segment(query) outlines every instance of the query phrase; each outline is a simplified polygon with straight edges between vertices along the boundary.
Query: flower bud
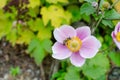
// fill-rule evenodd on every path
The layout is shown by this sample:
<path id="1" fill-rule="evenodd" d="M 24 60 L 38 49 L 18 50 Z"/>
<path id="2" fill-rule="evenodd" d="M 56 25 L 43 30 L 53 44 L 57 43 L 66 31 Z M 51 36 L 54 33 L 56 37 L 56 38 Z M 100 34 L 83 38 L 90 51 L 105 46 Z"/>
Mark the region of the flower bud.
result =
<path id="1" fill-rule="evenodd" d="M 111 7 L 110 6 L 109 2 L 104 2 L 103 4 L 103 8 L 107 9 Z"/>

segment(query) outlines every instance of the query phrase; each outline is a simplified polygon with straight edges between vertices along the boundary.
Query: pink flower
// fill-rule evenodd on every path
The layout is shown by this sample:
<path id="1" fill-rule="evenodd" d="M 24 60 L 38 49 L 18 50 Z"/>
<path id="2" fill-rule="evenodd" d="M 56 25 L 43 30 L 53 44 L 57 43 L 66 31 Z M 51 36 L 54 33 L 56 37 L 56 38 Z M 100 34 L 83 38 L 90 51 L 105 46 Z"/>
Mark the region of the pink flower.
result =
<path id="1" fill-rule="evenodd" d="M 82 66 L 85 62 L 86 57 L 87 58 L 91 58 L 95 56 L 98 51 L 98 50 L 101 46 L 101 43 L 93 36 L 91 34 L 90 28 L 86 26 L 77 28 L 78 29 L 74 29 L 73 27 L 66 25 L 61 26 L 60 28 L 56 28 L 54 31 L 54 34 L 53 32 L 55 39 L 58 41 L 53 45 L 52 50 L 53 52 L 52 57 L 56 59 L 63 60 L 61 59 L 65 59 L 69 57 L 72 64 L 78 67 Z"/>
<path id="2" fill-rule="evenodd" d="M 111 35 L 115 43 L 120 50 L 120 22 L 118 22 L 118 23 L 115 28 L 115 29 L 112 33 Z"/>

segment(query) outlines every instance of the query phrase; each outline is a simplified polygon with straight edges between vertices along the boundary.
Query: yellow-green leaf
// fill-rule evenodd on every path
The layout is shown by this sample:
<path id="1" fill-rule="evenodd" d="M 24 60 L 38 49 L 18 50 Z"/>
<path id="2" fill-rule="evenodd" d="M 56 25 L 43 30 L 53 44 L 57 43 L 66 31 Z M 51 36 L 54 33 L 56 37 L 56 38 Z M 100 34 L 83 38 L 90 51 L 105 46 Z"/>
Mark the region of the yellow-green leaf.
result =
<path id="1" fill-rule="evenodd" d="M 41 3 L 40 0 L 29 0 L 29 4 L 28 7 L 34 8 L 38 6 L 40 6 Z"/>
<path id="2" fill-rule="evenodd" d="M 46 28 L 43 26 L 42 26 L 39 31 L 37 35 L 37 37 L 41 40 L 46 39 L 50 39 L 51 37 L 51 28 Z"/>
<path id="3" fill-rule="evenodd" d="M 0 0 L 0 9 L 2 9 L 6 4 L 7 0 Z"/>
<path id="4" fill-rule="evenodd" d="M 44 25 L 47 25 L 50 20 L 52 25 L 52 26 L 57 27 L 58 27 L 62 24 L 69 24 L 72 17 L 71 13 L 67 11 L 64 10 L 63 7 L 56 5 L 52 5 L 50 6 L 47 8 L 48 7 L 43 7 L 41 10 L 42 17 Z"/>
<path id="5" fill-rule="evenodd" d="M 12 26 L 12 22 L 7 19 L 5 14 L 4 13 L 2 9 L 0 9 L 0 38 L 1 38 L 10 32 Z"/>
<path id="6" fill-rule="evenodd" d="M 33 31 L 32 33 L 30 30 L 26 30 L 22 32 L 20 36 L 17 40 L 16 43 L 21 44 L 26 43 L 24 44 L 29 44 L 30 42 L 34 37 Z"/>
<path id="7" fill-rule="evenodd" d="M 42 20 L 38 18 L 35 19 L 37 20 L 32 20 L 32 19 L 28 22 L 28 26 L 29 25 L 31 30 L 35 31 L 39 31 L 40 27 L 42 26 L 43 28 L 44 25 Z"/>
<path id="8" fill-rule="evenodd" d="M 66 0 L 45 0 L 49 3 L 55 3 L 53 4 L 60 3 L 68 3 L 70 1 Z"/>
<path id="9" fill-rule="evenodd" d="M 17 38 L 18 38 L 17 31 L 16 29 L 12 29 L 7 35 L 7 40 L 10 40 L 8 41 L 12 43 L 12 45 L 15 45 Z"/>

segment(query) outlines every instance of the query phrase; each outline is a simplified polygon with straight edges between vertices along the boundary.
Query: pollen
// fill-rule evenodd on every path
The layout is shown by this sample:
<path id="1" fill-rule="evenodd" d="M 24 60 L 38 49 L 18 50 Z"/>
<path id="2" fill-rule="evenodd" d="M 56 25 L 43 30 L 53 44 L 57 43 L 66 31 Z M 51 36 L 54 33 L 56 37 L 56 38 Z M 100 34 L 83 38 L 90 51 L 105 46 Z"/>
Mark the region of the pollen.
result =
<path id="1" fill-rule="evenodd" d="M 74 38 L 69 38 L 71 39 L 66 40 L 65 45 L 70 51 L 75 52 L 79 51 L 81 47 L 82 43 L 82 41 L 77 37 L 72 37 Z"/>
<path id="2" fill-rule="evenodd" d="M 119 43 L 120 41 L 120 32 L 118 32 L 116 36 L 116 39 Z"/>

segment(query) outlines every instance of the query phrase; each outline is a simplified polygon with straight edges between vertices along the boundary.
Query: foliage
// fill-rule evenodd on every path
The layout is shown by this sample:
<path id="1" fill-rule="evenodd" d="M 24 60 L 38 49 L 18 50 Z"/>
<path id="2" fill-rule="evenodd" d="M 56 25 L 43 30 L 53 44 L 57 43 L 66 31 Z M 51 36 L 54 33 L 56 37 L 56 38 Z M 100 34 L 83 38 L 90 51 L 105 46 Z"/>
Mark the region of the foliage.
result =
<path id="1" fill-rule="evenodd" d="M 109 54 L 111 61 L 112 59 L 112 63 L 115 65 L 120 66 L 120 60 L 119 62 L 120 58 L 120 54 L 117 52 L 112 52 Z"/>
<path id="2" fill-rule="evenodd" d="M 36 38 L 34 39 L 30 42 L 30 43 L 28 47 L 28 52 L 32 58 L 33 57 L 35 60 L 35 61 L 37 64 L 38 65 L 41 63 L 44 58 L 46 54 L 46 52 L 50 52 L 49 53 L 51 52 L 51 48 L 50 50 L 52 43 L 49 39 L 41 40 L 40 40 Z M 46 47 L 46 45 L 47 45 L 47 46 Z"/>
<path id="3" fill-rule="evenodd" d="M 58 27 L 62 24 L 66 24 L 64 23 L 69 24 L 70 23 L 71 15 L 68 11 L 64 11 L 64 9 L 60 6 L 56 5 L 52 5 L 50 6 L 47 8 L 48 7 L 43 7 L 41 10 L 42 20 L 43 18 L 44 25 L 47 25 L 50 20 L 52 25 L 52 26 L 57 27 Z M 56 13 L 57 13 L 57 14 L 56 15 Z"/>
<path id="4" fill-rule="evenodd" d="M 6 4 L 7 0 L 1 1 L 3 0 L 0 0 L 1 4 L 0 2 L 0 9 L 4 7 Z"/>
<path id="5" fill-rule="evenodd" d="M 10 70 L 10 74 L 13 76 L 17 76 L 20 72 L 20 68 L 18 67 L 11 67 Z"/>
<path id="6" fill-rule="evenodd" d="M 112 43 L 111 33 L 115 26 L 118 21 L 120 21 L 120 8 L 119 3 L 115 4 L 115 0 L 63 0 L 28 0 L 28 2 L 24 2 L 24 1 L 20 3 L 15 0 L 0 0 L 1 1 L 0 6 L 0 39 L 5 38 L 14 46 L 16 44 L 24 44 L 28 46 L 27 52 L 35 61 L 37 65 L 40 65 L 44 59 L 47 55 L 52 53 L 51 48 L 54 41 L 54 39 L 52 35 L 52 31 L 56 28 L 64 24 L 74 25 L 74 27 L 81 26 L 90 26 L 93 33 L 101 42 L 102 43 L 102 47 L 100 51 L 95 57 L 91 59 L 87 59 L 87 60 L 84 66 L 80 68 L 77 68 L 73 66 L 68 62 L 70 61 L 65 61 L 61 62 L 60 69 L 57 73 L 53 74 L 51 80 L 81 80 L 105 80 L 108 71 L 110 71 L 110 66 L 116 66 L 120 67 L 120 55 L 119 50 L 116 50 L 116 47 L 114 43 Z M 15 76 L 19 73 L 19 69 L 18 67 L 16 68 L 11 68 L 10 72 Z M 93 7 L 92 3 L 94 2 L 98 3 L 98 5 Z M 109 5 L 103 4 L 107 1 Z M 16 2 L 17 3 L 12 3 L 12 1 Z"/>
<path id="7" fill-rule="evenodd" d="M 82 71 L 83 69 L 83 74 L 87 76 L 89 78 L 95 79 L 96 80 L 101 77 L 101 76 L 106 74 L 106 73 L 109 69 L 110 65 L 109 67 L 109 61 L 106 56 L 107 55 L 103 55 L 100 53 L 96 55 L 97 56 L 92 59 L 88 61 L 90 62 L 86 63 L 87 64 L 83 66 Z M 97 62 L 96 63 L 96 61 L 97 61 Z M 99 67 L 98 68 L 98 66 L 99 66 Z"/>
<path id="8" fill-rule="evenodd" d="M 95 8 L 89 3 L 85 3 L 81 6 L 80 10 L 81 14 L 84 14 L 89 15 L 94 13 L 95 12 Z"/>

